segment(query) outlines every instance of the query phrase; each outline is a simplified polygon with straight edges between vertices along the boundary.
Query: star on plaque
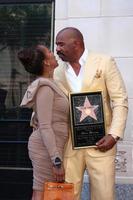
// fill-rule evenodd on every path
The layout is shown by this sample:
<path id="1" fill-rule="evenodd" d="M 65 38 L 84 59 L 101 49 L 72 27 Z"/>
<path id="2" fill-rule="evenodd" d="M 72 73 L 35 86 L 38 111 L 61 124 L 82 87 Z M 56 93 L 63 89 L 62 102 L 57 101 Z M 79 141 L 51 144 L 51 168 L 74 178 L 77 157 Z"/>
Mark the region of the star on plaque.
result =
<path id="1" fill-rule="evenodd" d="M 90 117 L 96 120 L 97 120 L 97 119 L 95 112 L 96 108 L 97 109 L 99 105 L 91 105 L 91 104 L 88 98 L 87 97 L 86 95 L 85 101 L 83 106 L 76 107 L 76 108 L 83 113 L 81 113 L 80 122 L 84 120 L 85 118 L 89 116 Z"/>

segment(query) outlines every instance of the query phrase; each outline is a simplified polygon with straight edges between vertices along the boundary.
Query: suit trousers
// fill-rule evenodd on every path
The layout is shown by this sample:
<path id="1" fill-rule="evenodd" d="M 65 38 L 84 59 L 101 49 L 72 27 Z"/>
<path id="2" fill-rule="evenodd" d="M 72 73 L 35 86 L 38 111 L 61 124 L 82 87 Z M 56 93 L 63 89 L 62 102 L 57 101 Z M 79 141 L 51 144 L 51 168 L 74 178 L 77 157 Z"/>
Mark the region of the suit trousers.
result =
<path id="1" fill-rule="evenodd" d="M 114 200 L 115 198 L 115 155 L 104 156 L 98 157 L 93 157 L 89 155 L 89 149 L 79 149 L 81 150 L 76 150 L 76 152 L 73 156 L 69 157 L 68 156 L 64 158 L 65 176 L 66 183 L 67 182 L 74 183 L 74 187 L 75 199 L 73 200 L 79 200 L 81 199 L 81 195 L 82 185 L 85 169 L 87 169 L 89 175 L 90 191 L 91 200 Z"/>

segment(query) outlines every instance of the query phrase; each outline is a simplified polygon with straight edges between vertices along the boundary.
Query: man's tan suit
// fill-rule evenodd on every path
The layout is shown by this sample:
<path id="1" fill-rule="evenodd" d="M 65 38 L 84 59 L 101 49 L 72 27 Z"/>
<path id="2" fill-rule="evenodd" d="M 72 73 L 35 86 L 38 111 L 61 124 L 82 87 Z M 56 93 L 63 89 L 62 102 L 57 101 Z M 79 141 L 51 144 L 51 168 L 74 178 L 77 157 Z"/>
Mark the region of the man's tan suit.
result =
<path id="1" fill-rule="evenodd" d="M 84 67 L 84 75 L 83 79 L 81 92 L 102 91 L 103 95 L 103 99 L 105 115 L 106 134 L 113 134 L 123 138 L 124 131 L 127 117 L 128 107 L 128 100 L 126 91 L 120 72 L 116 66 L 115 61 L 111 57 L 99 54 L 90 53 L 88 57 L 87 61 Z M 114 195 L 115 167 L 114 161 L 116 153 L 116 144 L 112 149 L 105 152 L 101 152 L 93 148 L 73 150 L 71 140 L 71 133 L 66 147 L 64 159 L 64 163 L 66 172 L 66 181 L 75 183 L 75 200 L 80 200 L 80 194 L 82 187 L 82 182 L 84 171 L 87 167 L 89 173 L 91 194 L 91 200 L 113 200 L 115 199 Z M 68 92 L 73 92 L 67 80 L 65 73 L 65 67 L 66 63 L 61 62 L 59 66 L 55 71 L 54 78 L 58 81 L 65 87 Z"/>

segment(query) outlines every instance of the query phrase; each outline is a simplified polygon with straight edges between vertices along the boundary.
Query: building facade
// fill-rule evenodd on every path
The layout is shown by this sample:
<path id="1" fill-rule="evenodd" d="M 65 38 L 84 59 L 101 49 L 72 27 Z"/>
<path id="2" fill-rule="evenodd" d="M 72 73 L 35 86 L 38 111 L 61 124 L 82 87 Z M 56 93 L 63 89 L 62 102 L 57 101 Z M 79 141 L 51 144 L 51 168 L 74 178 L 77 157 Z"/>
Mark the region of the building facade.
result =
<path id="1" fill-rule="evenodd" d="M 119 68 L 121 72 L 127 88 L 129 101 L 129 110 L 124 140 L 118 142 L 118 147 L 116 161 L 116 184 L 117 200 L 128 200 L 132 199 L 133 193 L 133 86 L 132 81 L 133 67 L 133 17 L 133 2 L 130 0 L 124 1 L 126 0 L 83 0 L 85 1 L 77 0 L 56 0 L 55 15 L 55 34 L 61 29 L 67 26 L 73 26 L 79 29 L 83 33 L 85 41 L 86 47 L 90 50 L 96 52 L 101 52 L 110 55 L 114 57 Z M 84 199 L 88 199 L 85 193 L 88 189 L 84 186 Z M 88 183 L 88 177 L 89 176 L 85 175 L 85 182 Z"/>
<path id="2" fill-rule="evenodd" d="M 129 101 L 129 111 L 124 140 L 119 142 L 116 160 L 116 184 L 117 200 L 130 200 L 133 195 L 133 109 L 133 86 L 132 82 L 133 48 L 133 2 L 130 0 L 86 0 L 31 0 L 0 0 L 0 178 L 0 200 L 7 200 L 15 199 L 30 200 L 32 182 L 32 169 L 27 152 L 27 141 L 31 131 L 29 124 L 31 110 L 23 109 L 18 108 L 27 86 L 34 77 L 27 75 L 17 58 L 17 54 L 18 50 L 26 46 L 34 45 L 35 43 L 40 42 L 45 44 L 53 50 L 55 49 L 54 40 L 57 32 L 61 29 L 68 26 L 73 26 L 78 28 L 83 33 L 86 46 L 90 51 L 101 52 L 113 56 L 116 61 L 124 79 L 128 93 Z M 86 173 L 84 177 L 83 196 L 83 200 L 88 200 L 89 192 L 88 187 L 89 185 L 88 176 Z"/>

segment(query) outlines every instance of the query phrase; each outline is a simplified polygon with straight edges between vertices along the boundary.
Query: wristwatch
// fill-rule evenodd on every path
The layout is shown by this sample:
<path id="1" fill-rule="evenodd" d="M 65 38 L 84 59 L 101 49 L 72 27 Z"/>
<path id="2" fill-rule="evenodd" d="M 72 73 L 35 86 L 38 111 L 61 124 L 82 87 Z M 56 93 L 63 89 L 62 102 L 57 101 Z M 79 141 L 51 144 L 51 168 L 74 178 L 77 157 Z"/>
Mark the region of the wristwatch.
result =
<path id="1" fill-rule="evenodd" d="M 119 137 L 115 135 L 111 134 L 111 136 L 115 139 L 116 143 L 118 141 L 120 137 Z"/>
<path id="2" fill-rule="evenodd" d="M 54 167 L 60 168 L 61 167 L 61 163 L 62 163 L 60 158 L 58 157 L 56 157 L 53 162 Z"/>

